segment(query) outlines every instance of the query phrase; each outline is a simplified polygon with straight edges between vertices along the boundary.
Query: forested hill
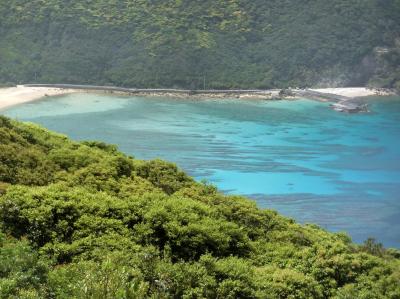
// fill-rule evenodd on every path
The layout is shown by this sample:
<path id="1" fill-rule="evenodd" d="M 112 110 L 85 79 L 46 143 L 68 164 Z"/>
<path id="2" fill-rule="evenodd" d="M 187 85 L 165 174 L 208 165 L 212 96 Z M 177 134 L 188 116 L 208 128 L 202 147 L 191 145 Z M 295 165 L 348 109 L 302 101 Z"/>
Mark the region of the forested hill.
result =
<path id="1" fill-rule="evenodd" d="M 0 83 L 38 82 L 55 83 L 89 83 L 136 87 L 233 88 L 255 88 L 321 86 L 338 86 L 371 84 L 376 86 L 399 87 L 400 71 L 400 0 L 394 0 L 267 0 L 205 0 L 201 1 L 181 0 L 129 0 L 125 1 L 113 0 L 1 0 L 0 5 Z"/>
<path id="2" fill-rule="evenodd" d="M 239 196 L 225 196 L 210 185 L 196 182 L 172 164 L 160 160 L 140 161 L 122 154 L 113 146 L 98 142 L 73 142 L 64 136 L 50 132 L 36 125 L 19 123 L 0 116 L 0 298 L 125 298 L 129 299 L 148 298 L 294 298 L 298 299 L 321 298 L 369 298 L 373 299 L 400 298 L 400 251 L 395 249 L 385 249 L 370 239 L 363 245 L 354 245 L 345 233 L 329 233 L 315 225 L 301 225 L 270 210 L 260 210 L 253 202 Z"/>

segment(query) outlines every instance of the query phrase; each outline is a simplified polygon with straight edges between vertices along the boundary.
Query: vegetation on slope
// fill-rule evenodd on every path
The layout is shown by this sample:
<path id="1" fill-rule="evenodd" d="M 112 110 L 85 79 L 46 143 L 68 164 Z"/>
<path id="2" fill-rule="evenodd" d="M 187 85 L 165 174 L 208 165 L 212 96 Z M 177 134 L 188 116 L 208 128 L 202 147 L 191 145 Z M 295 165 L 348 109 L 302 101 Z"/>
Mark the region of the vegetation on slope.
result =
<path id="1" fill-rule="evenodd" d="M 113 146 L 98 142 L 73 142 L 64 136 L 50 132 L 34 124 L 24 124 L 0 116 L 0 294 L 0 298 L 375 298 L 400 298 L 400 251 L 392 249 L 386 249 L 370 240 L 362 246 L 356 245 L 343 233 L 329 233 L 315 225 L 301 225 L 272 211 L 258 209 L 253 202 L 241 197 L 223 195 L 210 185 L 196 182 L 172 164 L 160 160 L 140 161 L 122 154 Z"/>
<path id="2" fill-rule="evenodd" d="M 400 77 L 399 63 L 400 1 L 396 0 L 300 0 L 296 1 L 268 0 L 193 1 L 185 0 L 161 0 L 152 1 L 138 0 L 120 1 L 98 0 L 92 1 L 70 0 L 13 0 L 0 2 L 0 82 L 75 83 L 90 83 L 134 87 L 234 88 L 302 87 L 314 85 L 361 85 L 369 83 L 375 86 L 399 87 Z"/>

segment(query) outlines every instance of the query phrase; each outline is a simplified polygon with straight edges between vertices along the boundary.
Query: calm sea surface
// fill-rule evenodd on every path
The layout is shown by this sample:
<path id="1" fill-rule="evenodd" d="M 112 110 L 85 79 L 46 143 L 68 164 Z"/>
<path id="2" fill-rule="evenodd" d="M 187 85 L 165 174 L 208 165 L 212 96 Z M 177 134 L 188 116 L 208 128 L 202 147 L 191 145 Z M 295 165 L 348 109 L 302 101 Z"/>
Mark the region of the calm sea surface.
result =
<path id="1" fill-rule="evenodd" d="M 2 112 L 10 117 L 41 124 L 50 129 L 64 133 L 76 140 L 99 140 L 117 144 L 122 151 L 141 159 L 162 158 L 176 163 L 197 179 L 206 179 L 227 193 L 244 194 L 254 199 L 260 207 L 274 209 L 303 223 L 316 223 L 331 231 L 347 231 L 357 243 L 371 236 L 388 246 L 400 248 L 400 98 L 370 98 L 371 113 L 354 115 L 337 113 L 329 109 L 327 104 L 308 100 L 290 101 L 262 101 L 229 99 L 223 100 L 187 100 L 164 98 L 123 97 L 89 94 L 76 94 L 59 97 L 50 97 L 43 100 L 14 107 Z"/>

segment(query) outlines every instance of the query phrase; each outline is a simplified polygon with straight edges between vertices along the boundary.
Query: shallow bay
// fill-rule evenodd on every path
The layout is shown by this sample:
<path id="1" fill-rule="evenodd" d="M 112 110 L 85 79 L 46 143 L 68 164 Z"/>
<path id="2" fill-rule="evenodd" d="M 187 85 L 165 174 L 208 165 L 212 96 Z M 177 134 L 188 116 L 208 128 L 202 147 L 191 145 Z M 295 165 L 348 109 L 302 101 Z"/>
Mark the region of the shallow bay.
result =
<path id="1" fill-rule="evenodd" d="M 121 150 L 140 159 L 160 158 L 175 162 L 198 180 L 206 179 L 228 193 L 247 195 L 257 201 L 260 207 L 274 209 L 303 223 L 316 223 L 332 231 L 347 231 L 357 243 L 371 236 L 388 246 L 400 247 L 400 98 L 370 98 L 371 113 L 351 115 L 338 113 L 329 109 L 327 104 L 308 100 L 288 101 L 268 101 L 228 99 L 224 100 L 188 100 L 165 98 L 147 98 L 84 94 L 74 94 L 60 97 L 51 97 L 11 108 L 3 112 L 8 116 L 41 124 L 49 129 L 64 133 L 76 140 L 101 140 L 118 145 Z"/>

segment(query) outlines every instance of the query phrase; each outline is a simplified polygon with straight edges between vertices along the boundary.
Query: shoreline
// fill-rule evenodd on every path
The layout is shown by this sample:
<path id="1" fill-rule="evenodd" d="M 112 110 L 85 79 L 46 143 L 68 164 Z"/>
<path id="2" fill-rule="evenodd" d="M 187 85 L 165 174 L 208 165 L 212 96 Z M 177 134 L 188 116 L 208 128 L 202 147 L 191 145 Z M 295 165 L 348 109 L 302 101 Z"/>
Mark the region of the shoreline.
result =
<path id="1" fill-rule="evenodd" d="M 74 93 L 78 93 L 79 90 L 72 89 L 68 89 L 44 87 L 27 87 L 20 85 L 14 87 L 0 88 L 0 111 L 17 105 L 34 101 L 44 98 L 48 96 L 54 96 L 67 94 Z"/>
<path id="2" fill-rule="evenodd" d="M 176 89 L 133 89 L 101 86 L 57 84 L 33 84 L 29 85 L 19 85 L 15 87 L 0 88 L 0 110 L 4 110 L 13 106 L 41 99 L 50 96 L 54 96 L 75 93 L 94 93 L 99 92 L 104 93 L 121 94 L 135 96 L 167 97 L 196 99 L 213 98 L 218 99 L 227 98 L 247 99 L 268 100 L 277 100 L 281 99 L 292 100 L 302 98 L 301 93 L 304 90 L 291 90 L 287 93 L 282 94 L 281 89 L 261 90 L 217 90 L 195 91 Z M 308 91 L 339 97 L 346 97 L 350 99 L 362 97 L 391 95 L 396 94 L 390 90 L 380 89 L 372 89 L 364 87 L 348 87 L 344 88 L 336 88 L 308 89 Z M 329 102 L 329 99 L 321 99 L 321 101 Z"/>

